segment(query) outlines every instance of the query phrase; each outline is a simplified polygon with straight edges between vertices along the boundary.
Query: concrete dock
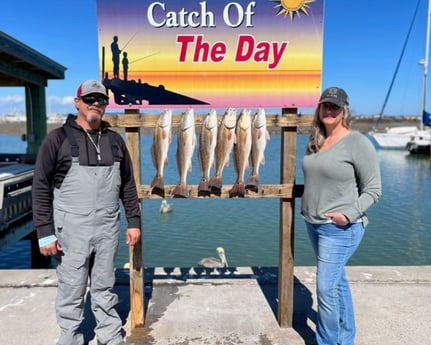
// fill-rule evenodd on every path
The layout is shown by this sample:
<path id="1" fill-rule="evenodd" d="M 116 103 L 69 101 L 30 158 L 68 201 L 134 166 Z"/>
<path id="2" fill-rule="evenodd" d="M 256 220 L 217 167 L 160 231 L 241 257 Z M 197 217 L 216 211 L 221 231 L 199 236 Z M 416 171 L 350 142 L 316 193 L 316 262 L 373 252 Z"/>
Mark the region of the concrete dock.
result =
<path id="1" fill-rule="evenodd" d="M 315 267 L 295 267 L 294 310 L 293 328 L 280 328 L 277 321 L 278 273 L 277 268 L 240 267 L 217 271 L 192 268 L 149 268 L 145 270 L 146 321 L 144 327 L 131 333 L 128 318 L 130 306 L 129 277 L 127 270 L 118 270 L 115 289 L 119 296 L 118 310 L 123 320 L 126 338 L 135 344 L 162 345 L 255 345 L 313 345 L 316 316 Z M 399 267 L 378 267 L 374 266 L 356 267 L 348 266 L 348 272 L 355 305 L 357 324 L 356 345 L 420 345 L 431 344 L 431 266 Z M 54 345 L 59 334 L 54 309 L 57 282 L 54 270 L 1 270 L 0 275 L 0 343 L 11 345 Z M 96 344 L 94 329 L 95 322 L 87 302 L 83 327 L 84 336 L 90 345 Z"/>

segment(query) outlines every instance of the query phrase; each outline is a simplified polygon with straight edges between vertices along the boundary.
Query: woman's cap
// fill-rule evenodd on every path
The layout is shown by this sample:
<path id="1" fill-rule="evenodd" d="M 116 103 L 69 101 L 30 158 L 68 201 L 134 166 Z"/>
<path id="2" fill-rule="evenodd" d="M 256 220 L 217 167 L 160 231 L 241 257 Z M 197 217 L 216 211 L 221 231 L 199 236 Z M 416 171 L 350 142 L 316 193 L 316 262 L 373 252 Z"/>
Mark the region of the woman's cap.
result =
<path id="1" fill-rule="evenodd" d="M 344 107 L 345 105 L 349 105 L 349 99 L 346 92 L 341 88 L 335 87 L 331 87 L 326 89 L 322 92 L 319 102 L 319 104 L 327 102 L 335 104 L 340 107 Z"/>
<path id="2" fill-rule="evenodd" d="M 82 83 L 79 87 L 77 91 L 77 97 L 80 97 L 95 93 L 104 95 L 107 98 L 109 98 L 106 87 L 100 82 L 96 80 L 87 80 Z"/>

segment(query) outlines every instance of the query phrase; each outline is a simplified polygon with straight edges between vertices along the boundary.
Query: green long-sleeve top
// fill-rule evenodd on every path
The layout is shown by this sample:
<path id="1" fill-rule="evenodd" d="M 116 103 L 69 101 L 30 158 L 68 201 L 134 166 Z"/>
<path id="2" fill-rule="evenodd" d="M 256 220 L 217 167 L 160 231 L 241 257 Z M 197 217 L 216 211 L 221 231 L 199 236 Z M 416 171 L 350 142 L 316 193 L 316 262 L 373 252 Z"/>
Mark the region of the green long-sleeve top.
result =
<path id="1" fill-rule="evenodd" d="M 358 132 L 352 131 L 329 149 L 321 152 L 307 154 L 304 158 L 302 166 L 304 177 L 304 192 L 302 200 L 302 214 L 306 221 L 316 224 L 327 223 L 331 221 L 323 215 L 328 212 L 339 212 L 343 214 L 352 222 L 362 220 L 365 226 L 368 222 L 365 211 L 378 201 L 382 195 L 379 163 L 376 151 L 370 140 Z"/>

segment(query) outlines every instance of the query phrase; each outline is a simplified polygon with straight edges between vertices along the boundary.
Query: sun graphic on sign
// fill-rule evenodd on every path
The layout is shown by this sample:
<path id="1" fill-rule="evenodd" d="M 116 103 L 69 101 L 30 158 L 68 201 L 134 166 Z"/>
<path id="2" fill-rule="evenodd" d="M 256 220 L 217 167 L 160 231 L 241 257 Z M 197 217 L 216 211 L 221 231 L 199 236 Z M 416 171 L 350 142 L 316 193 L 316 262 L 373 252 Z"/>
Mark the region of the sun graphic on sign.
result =
<path id="1" fill-rule="evenodd" d="M 296 15 L 300 16 L 301 11 L 307 15 L 308 15 L 307 8 L 309 8 L 308 4 L 313 2 L 316 0 L 270 0 L 270 1 L 278 3 L 274 8 L 280 8 L 276 16 L 285 14 L 285 17 L 289 15 L 292 22 Z"/>

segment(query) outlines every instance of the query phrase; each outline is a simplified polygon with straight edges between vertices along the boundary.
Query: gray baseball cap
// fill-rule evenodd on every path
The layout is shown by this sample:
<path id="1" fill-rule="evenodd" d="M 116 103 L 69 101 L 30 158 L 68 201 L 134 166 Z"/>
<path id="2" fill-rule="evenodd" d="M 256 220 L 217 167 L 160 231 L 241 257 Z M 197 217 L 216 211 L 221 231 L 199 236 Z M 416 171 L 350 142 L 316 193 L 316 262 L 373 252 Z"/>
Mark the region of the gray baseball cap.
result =
<path id="1" fill-rule="evenodd" d="M 79 87 L 77 91 L 77 97 L 80 97 L 95 93 L 104 95 L 107 98 L 109 98 L 107 90 L 105 86 L 100 82 L 96 80 L 87 80 L 82 83 Z"/>
<path id="2" fill-rule="evenodd" d="M 335 87 L 331 87 L 326 89 L 322 92 L 319 102 L 319 104 L 327 102 L 335 104 L 340 107 L 344 107 L 345 105 L 349 105 L 349 99 L 346 92 L 341 88 Z"/>

